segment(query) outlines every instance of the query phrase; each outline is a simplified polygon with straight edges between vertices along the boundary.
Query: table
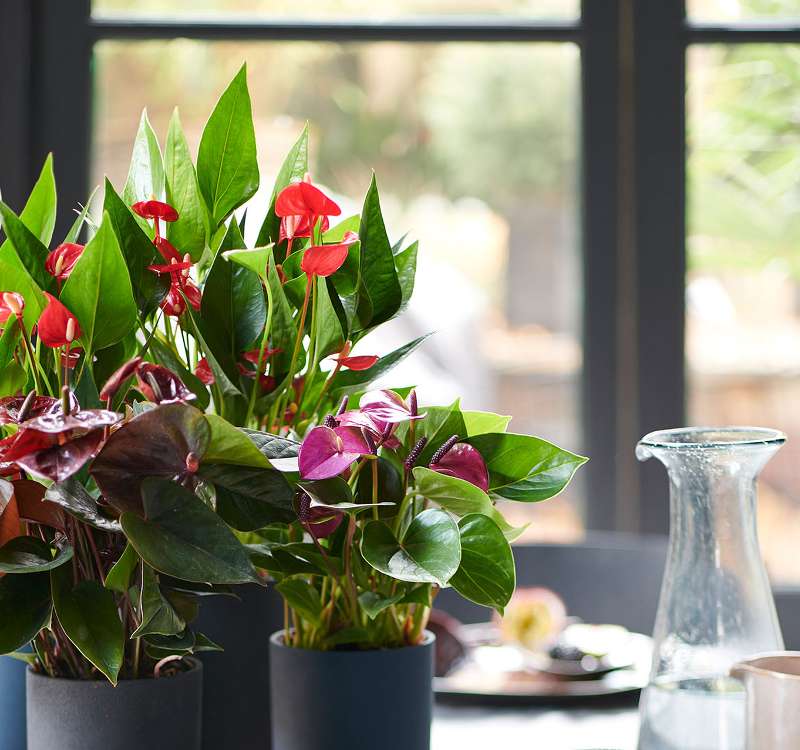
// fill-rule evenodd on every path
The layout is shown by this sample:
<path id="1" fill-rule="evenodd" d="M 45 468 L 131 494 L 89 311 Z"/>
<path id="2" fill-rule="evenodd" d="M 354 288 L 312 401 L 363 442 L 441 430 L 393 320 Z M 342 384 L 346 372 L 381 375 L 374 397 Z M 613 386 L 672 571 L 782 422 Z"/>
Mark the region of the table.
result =
<path id="1" fill-rule="evenodd" d="M 638 733 L 638 712 L 635 707 L 558 709 L 546 708 L 504 708 L 437 705 L 435 709 L 432 736 L 432 750 L 527 750 L 531 748 L 546 750 L 635 750 Z"/>

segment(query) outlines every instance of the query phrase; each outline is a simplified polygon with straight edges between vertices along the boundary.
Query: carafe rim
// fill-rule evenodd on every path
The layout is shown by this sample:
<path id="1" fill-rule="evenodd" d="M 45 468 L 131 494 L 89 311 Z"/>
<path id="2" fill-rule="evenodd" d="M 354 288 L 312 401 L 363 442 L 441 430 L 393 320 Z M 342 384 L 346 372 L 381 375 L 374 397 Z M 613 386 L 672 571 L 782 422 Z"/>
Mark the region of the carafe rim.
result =
<path id="1" fill-rule="evenodd" d="M 648 433 L 639 442 L 639 447 L 673 450 L 712 450 L 724 448 L 767 446 L 779 446 L 785 443 L 788 437 L 782 432 L 776 429 L 753 426 L 694 426 L 659 430 Z"/>
<path id="2" fill-rule="evenodd" d="M 769 659 L 784 658 L 800 659 L 800 651 L 770 651 L 754 654 L 733 664 L 730 670 L 731 676 L 739 679 L 745 674 L 750 674 L 771 677 L 769 678 L 791 681 L 800 681 L 800 674 L 794 674 L 767 668 L 763 666 L 758 666 L 757 662 Z"/>

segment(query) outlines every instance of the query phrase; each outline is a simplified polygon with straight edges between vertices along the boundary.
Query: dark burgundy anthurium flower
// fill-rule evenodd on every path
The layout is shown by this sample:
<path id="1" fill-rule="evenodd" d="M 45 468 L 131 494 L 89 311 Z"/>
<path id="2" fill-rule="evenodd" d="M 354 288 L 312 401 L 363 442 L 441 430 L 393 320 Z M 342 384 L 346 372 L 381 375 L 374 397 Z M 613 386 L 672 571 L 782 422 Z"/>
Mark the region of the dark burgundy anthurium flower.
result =
<path id="1" fill-rule="evenodd" d="M 469 444 L 457 442 L 451 446 L 439 460 L 430 464 L 430 469 L 439 473 L 465 480 L 476 486 L 485 492 L 489 490 L 489 480 L 487 468 L 484 460 L 479 451 Z"/>
<path id="2" fill-rule="evenodd" d="M 162 220 L 166 222 L 176 222 L 179 216 L 175 208 L 164 202 L 152 199 L 135 203 L 131 207 L 133 211 L 143 218 L 154 220 Z"/>
<path id="3" fill-rule="evenodd" d="M 72 243 L 63 243 L 50 252 L 47 257 L 45 263 L 45 268 L 47 272 L 61 282 L 66 280 L 83 253 L 85 246 L 80 244 Z"/>
<path id="4" fill-rule="evenodd" d="M 215 384 L 215 377 L 211 368 L 206 358 L 202 357 L 198 362 L 194 372 L 195 376 L 205 385 L 209 386 Z"/>
<path id="5" fill-rule="evenodd" d="M 358 240 L 358 235 L 353 232 L 347 232 L 344 236 L 342 242 L 334 244 L 312 246 L 305 250 L 300 264 L 301 268 L 309 277 L 314 275 L 324 277 L 330 276 L 342 267 L 348 255 L 349 247 Z"/>
<path id="6" fill-rule="evenodd" d="M 81 330 L 77 319 L 59 300 L 49 293 L 43 292 L 48 302 L 38 321 L 37 328 L 40 340 L 48 347 L 55 348 L 68 345 L 81 336 Z"/>
<path id="7" fill-rule="evenodd" d="M 32 394 L 27 397 L 19 396 L 13 396 L 0 399 L 0 425 L 11 424 L 21 424 L 26 421 L 40 416 L 58 414 L 62 412 L 61 400 L 47 396 L 39 396 Z M 70 393 L 71 407 L 76 411 L 79 407 L 74 394 Z"/>
<path id="8" fill-rule="evenodd" d="M 299 469 L 302 478 L 312 480 L 326 479 L 339 475 L 348 468 L 352 463 L 363 455 L 372 454 L 374 446 L 369 443 L 361 429 L 356 427 L 342 426 L 333 429 L 325 426 L 317 426 L 307 433 L 301 447 L 299 455 Z"/>
<path id="9" fill-rule="evenodd" d="M 20 318 L 24 310 L 25 302 L 23 296 L 15 292 L 0 292 L 0 326 L 4 326 L 11 315 Z"/>
<path id="10" fill-rule="evenodd" d="M 332 419 L 342 427 L 348 426 L 366 430 L 370 433 L 372 438 L 380 444 L 388 448 L 395 449 L 401 444 L 393 434 L 398 424 L 388 422 L 375 417 L 368 413 L 357 410 L 343 412 Z"/>
<path id="11" fill-rule="evenodd" d="M 397 393 L 389 390 L 374 390 L 363 395 L 360 402 L 360 410 L 375 419 L 390 423 L 397 423 L 412 420 L 422 419 L 425 415 L 415 414 L 416 410 Z"/>
<path id="12" fill-rule="evenodd" d="M 305 529 L 317 539 L 326 538 L 333 534 L 340 525 L 344 517 L 344 513 L 326 508 L 312 506 L 310 496 L 302 490 L 298 490 L 295 497 L 295 507 L 298 518 Z"/>
<path id="13" fill-rule="evenodd" d="M 108 401 L 114 397 L 124 382 L 134 374 L 139 366 L 142 362 L 142 357 L 138 356 L 127 361 L 120 367 L 109 377 L 99 394 L 101 401 Z"/>
<path id="14" fill-rule="evenodd" d="M 62 350 L 60 356 L 61 367 L 71 370 L 75 369 L 83 353 L 83 348 L 77 347 L 75 348 L 71 348 L 68 353 L 66 350 Z"/>
<path id="15" fill-rule="evenodd" d="M 165 367 L 151 363 L 143 362 L 136 369 L 138 388 L 149 401 L 159 404 L 167 404 L 192 401 L 196 398 L 195 394 L 189 390 L 177 375 Z"/>

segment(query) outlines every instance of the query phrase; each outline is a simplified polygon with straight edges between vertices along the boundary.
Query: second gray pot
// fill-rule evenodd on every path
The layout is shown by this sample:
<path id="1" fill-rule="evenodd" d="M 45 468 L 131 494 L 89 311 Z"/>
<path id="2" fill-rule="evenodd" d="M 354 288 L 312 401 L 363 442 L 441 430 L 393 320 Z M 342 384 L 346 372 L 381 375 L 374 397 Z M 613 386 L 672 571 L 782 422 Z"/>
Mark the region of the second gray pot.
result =
<path id="1" fill-rule="evenodd" d="M 193 669 L 178 675 L 160 678 L 120 681 L 116 688 L 106 681 L 88 681 L 51 678 L 28 670 L 27 675 L 27 716 L 28 750 L 156 750 L 162 748 L 173 750 L 201 750 L 202 665 L 193 659 Z"/>

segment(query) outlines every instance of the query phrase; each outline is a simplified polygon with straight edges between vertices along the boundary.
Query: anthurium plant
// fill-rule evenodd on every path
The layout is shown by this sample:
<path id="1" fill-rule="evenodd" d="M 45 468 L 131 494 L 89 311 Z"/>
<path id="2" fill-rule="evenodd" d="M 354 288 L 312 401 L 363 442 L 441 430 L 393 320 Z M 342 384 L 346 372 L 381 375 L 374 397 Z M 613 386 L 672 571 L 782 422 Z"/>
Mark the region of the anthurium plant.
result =
<path id="1" fill-rule="evenodd" d="M 20 214 L 0 201 L 4 237 L 0 257 L 0 653 L 17 652 L 30 642 L 33 668 L 55 677 L 123 679 L 145 677 L 180 666 L 183 656 L 217 646 L 191 628 L 203 595 L 232 595 L 236 584 L 273 580 L 286 603 L 286 642 L 313 649 L 402 646 L 419 643 L 437 590 L 450 585 L 472 601 L 502 611 L 515 586 L 514 564 L 509 542 L 521 532 L 504 520 L 497 501 L 538 502 L 559 493 L 585 459 L 539 438 L 507 433 L 509 418 L 452 406 L 419 406 L 414 388 L 376 389 L 374 384 L 420 344 L 423 337 L 379 358 L 360 341 L 405 308 L 413 291 L 418 244 L 389 241 L 375 179 L 370 181 L 360 214 L 343 218 L 340 204 L 309 177 L 307 129 L 302 132 L 283 163 L 266 206 L 252 205 L 260 179 L 250 101 L 244 66 L 216 103 L 193 160 L 176 110 L 162 147 L 145 114 L 141 117 L 126 184 L 119 190 L 108 181 L 79 212 L 67 236 L 53 243 L 57 191 L 50 157 Z M 265 217 L 252 232 L 245 230 L 255 214 Z"/>

